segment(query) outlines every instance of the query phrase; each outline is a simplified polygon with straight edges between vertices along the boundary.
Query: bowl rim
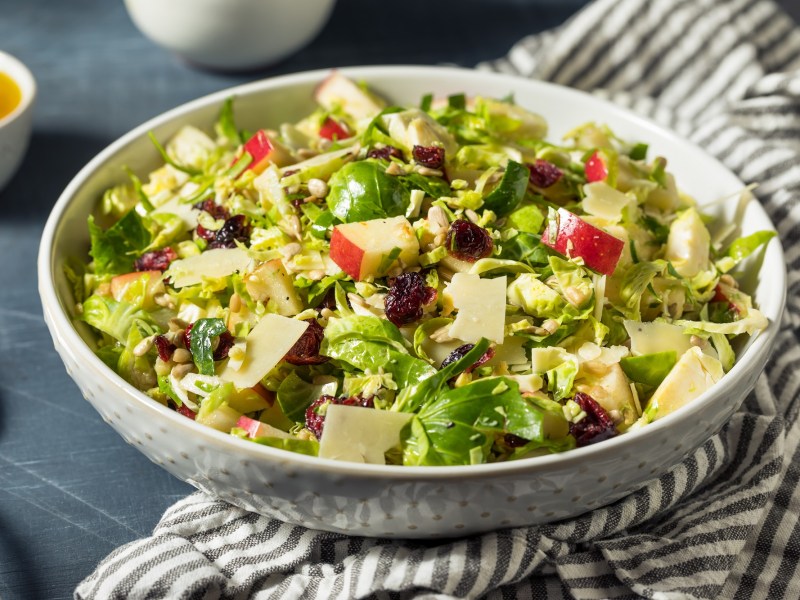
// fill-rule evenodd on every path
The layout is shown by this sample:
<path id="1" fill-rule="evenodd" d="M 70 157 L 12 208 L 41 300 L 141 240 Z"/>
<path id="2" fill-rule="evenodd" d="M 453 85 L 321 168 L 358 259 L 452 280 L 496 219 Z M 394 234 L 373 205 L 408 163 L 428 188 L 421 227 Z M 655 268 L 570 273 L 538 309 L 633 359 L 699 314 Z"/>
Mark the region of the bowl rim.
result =
<path id="1" fill-rule="evenodd" d="M 37 95 L 37 86 L 36 81 L 31 71 L 21 60 L 6 52 L 0 50 L 0 71 L 3 71 L 16 83 L 20 90 L 21 98 L 19 102 L 10 113 L 0 118 L 0 129 L 7 125 L 26 112 L 34 102 Z"/>
<path id="2" fill-rule="evenodd" d="M 221 102 L 231 95 L 241 96 L 287 86 L 319 82 L 333 70 L 326 68 L 268 78 L 223 89 L 182 104 L 140 124 L 107 146 L 84 166 L 68 184 L 53 207 L 43 230 L 37 262 L 40 294 L 44 313 L 53 337 L 58 339 L 64 351 L 78 356 L 80 365 L 92 368 L 100 377 L 112 383 L 131 400 L 153 416 L 167 419 L 177 435 L 191 435 L 198 446 L 202 440 L 215 444 L 228 444 L 231 451 L 251 460 L 265 460 L 302 469 L 324 471 L 330 474 L 373 479 L 377 476 L 384 479 L 426 482 L 459 479 L 468 479 L 562 470 L 583 464 L 587 458 L 622 453 L 657 431 L 690 423 L 711 396 L 738 392 L 739 381 L 754 371 L 761 372 L 769 356 L 773 340 L 778 331 L 786 300 L 786 266 L 778 235 L 770 242 L 782 268 L 770 273 L 772 284 L 782 291 L 764 311 L 770 322 L 767 328 L 755 335 L 744 357 L 711 389 L 690 403 L 644 427 L 590 446 L 515 461 L 459 466 L 409 466 L 354 463 L 305 455 L 253 443 L 199 424 L 156 402 L 128 383 L 99 359 L 80 336 L 61 306 L 53 280 L 55 260 L 53 243 L 57 226 L 72 198 L 90 176 L 114 154 L 149 131 L 194 110 Z M 507 74 L 454 67 L 411 65 L 346 66 L 337 70 L 348 76 L 366 79 L 389 76 L 400 78 L 418 75 L 422 71 L 441 76 L 481 76 L 514 85 L 540 86 L 602 105 L 605 110 L 631 122 L 636 126 L 655 131 L 664 138 L 699 151 L 738 180 L 737 176 L 714 157 L 695 144 L 654 122 L 607 100 L 582 91 L 551 83 Z M 760 203 L 758 207 L 776 229 Z"/>

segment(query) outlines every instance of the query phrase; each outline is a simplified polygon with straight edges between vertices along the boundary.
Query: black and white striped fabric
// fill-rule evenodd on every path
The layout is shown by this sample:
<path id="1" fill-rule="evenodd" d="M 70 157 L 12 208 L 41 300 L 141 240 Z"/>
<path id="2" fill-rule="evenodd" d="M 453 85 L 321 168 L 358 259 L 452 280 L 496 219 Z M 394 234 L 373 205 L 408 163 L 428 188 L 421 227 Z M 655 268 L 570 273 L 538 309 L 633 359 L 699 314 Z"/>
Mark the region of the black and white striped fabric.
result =
<path id="1" fill-rule="evenodd" d="M 196 493 L 170 508 L 150 538 L 127 544 L 108 556 L 76 590 L 76 598 L 473 598 L 508 599 L 573 598 L 800 598 L 800 341 L 800 32 L 773 2 L 757 0 L 597 0 L 557 30 L 521 40 L 505 58 L 479 67 L 552 81 L 598 93 L 671 127 L 717 156 L 747 183 L 758 182 L 757 194 L 778 227 L 785 248 L 789 272 L 788 308 L 771 362 L 738 413 L 720 433 L 659 480 L 615 504 L 569 521 L 538 527 L 509 530 L 443 543 L 377 540 L 311 531 L 252 514 Z"/>

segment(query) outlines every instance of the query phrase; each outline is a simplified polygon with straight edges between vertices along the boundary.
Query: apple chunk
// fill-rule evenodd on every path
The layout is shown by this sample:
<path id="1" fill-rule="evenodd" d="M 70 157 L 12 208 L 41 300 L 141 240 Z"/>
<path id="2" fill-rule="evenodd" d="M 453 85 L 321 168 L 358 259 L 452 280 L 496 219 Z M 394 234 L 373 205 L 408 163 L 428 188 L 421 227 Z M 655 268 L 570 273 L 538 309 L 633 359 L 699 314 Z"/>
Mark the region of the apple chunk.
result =
<path id="1" fill-rule="evenodd" d="M 606 275 L 611 275 L 614 271 L 624 247 L 624 242 L 600 229 L 591 225 L 576 215 L 560 207 L 556 219 L 547 226 L 542 237 L 542 242 L 565 256 L 582 258 L 586 266 L 593 270 Z"/>
<path id="2" fill-rule="evenodd" d="M 350 137 L 351 135 L 345 127 L 345 126 L 328 116 L 322 124 L 319 130 L 319 137 L 334 141 L 335 140 L 342 140 Z"/>
<path id="3" fill-rule="evenodd" d="M 243 153 L 251 156 L 251 161 L 246 170 L 251 170 L 258 174 L 265 170 L 268 165 L 272 163 L 279 167 L 285 166 L 295 161 L 289 151 L 281 144 L 272 138 L 264 129 L 258 131 L 244 144 Z"/>
<path id="4" fill-rule="evenodd" d="M 586 162 L 584 170 L 587 181 L 591 183 L 596 182 L 603 181 L 607 179 L 609 171 L 603 156 L 597 151 L 595 151 Z"/>
<path id="5" fill-rule="evenodd" d="M 371 220 L 337 225 L 333 230 L 330 246 L 330 258 L 347 274 L 358 281 L 385 275 L 389 270 L 398 265 L 404 268 L 418 264 L 419 254 L 419 244 L 413 229 L 405 217 L 399 216 L 391 218 Z"/>
<path id="6" fill-rule="evenodd" d="M 296 315 L 303 310 L 303 305 L 299 298 L 289 275 L 280 259 L 273 259 L 260 265 L 251 273 L 245 277 L 245 287 L 252 298 L 257 301 L 265 302 L 272 300 L 276 305 L 278 314 L 289 317 Z"/>
<path id="7" fill-rule="evenodd" d="M 272 437 L 284 439 L 290 439 L 292 436 L 285 432 L 270 425 L 243 415 L 237 421 L 236 426 L 245 430 L 250 438 L 267 437 Z"/>
<path id="8" fill-rule="evenodd" d="M 378 101 L 352 81 L 337 71 L 333 71 L 316 89 L 314 95 L 316 101 L 327 110 L 333 110 L 338 107 L 342 109 L 357 120 L 370 119 L 379 113 L 383 107 Z"/>

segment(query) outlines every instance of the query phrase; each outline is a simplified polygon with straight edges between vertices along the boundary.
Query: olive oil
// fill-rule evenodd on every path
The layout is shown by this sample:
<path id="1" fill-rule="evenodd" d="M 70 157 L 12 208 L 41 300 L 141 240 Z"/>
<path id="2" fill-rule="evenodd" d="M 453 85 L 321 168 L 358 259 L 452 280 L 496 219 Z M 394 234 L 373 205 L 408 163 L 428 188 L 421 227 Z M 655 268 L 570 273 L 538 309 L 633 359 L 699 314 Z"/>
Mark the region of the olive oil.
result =
<path id="1" fill-rule="evenodd" d="M 4 118 L 14 110 L 20 102 L 21 98 L 21 92 L 15 81 L 5 73 L 0 72 L 0 119 Z"/>

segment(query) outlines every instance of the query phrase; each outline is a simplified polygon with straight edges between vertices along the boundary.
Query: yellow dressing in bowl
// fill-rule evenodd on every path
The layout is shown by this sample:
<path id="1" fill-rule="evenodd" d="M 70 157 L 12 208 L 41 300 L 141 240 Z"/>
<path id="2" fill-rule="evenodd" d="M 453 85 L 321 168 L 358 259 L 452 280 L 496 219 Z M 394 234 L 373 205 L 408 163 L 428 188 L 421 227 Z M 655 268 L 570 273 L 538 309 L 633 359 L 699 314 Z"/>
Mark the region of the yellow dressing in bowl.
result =
<path id="1" fill-rule="evenodd" d="M 21 98 L 21 92 L 19 87 L 11 77 L 5 73 L 0 72 L 0 120 L 11 113 L 19 105 Z"/>

